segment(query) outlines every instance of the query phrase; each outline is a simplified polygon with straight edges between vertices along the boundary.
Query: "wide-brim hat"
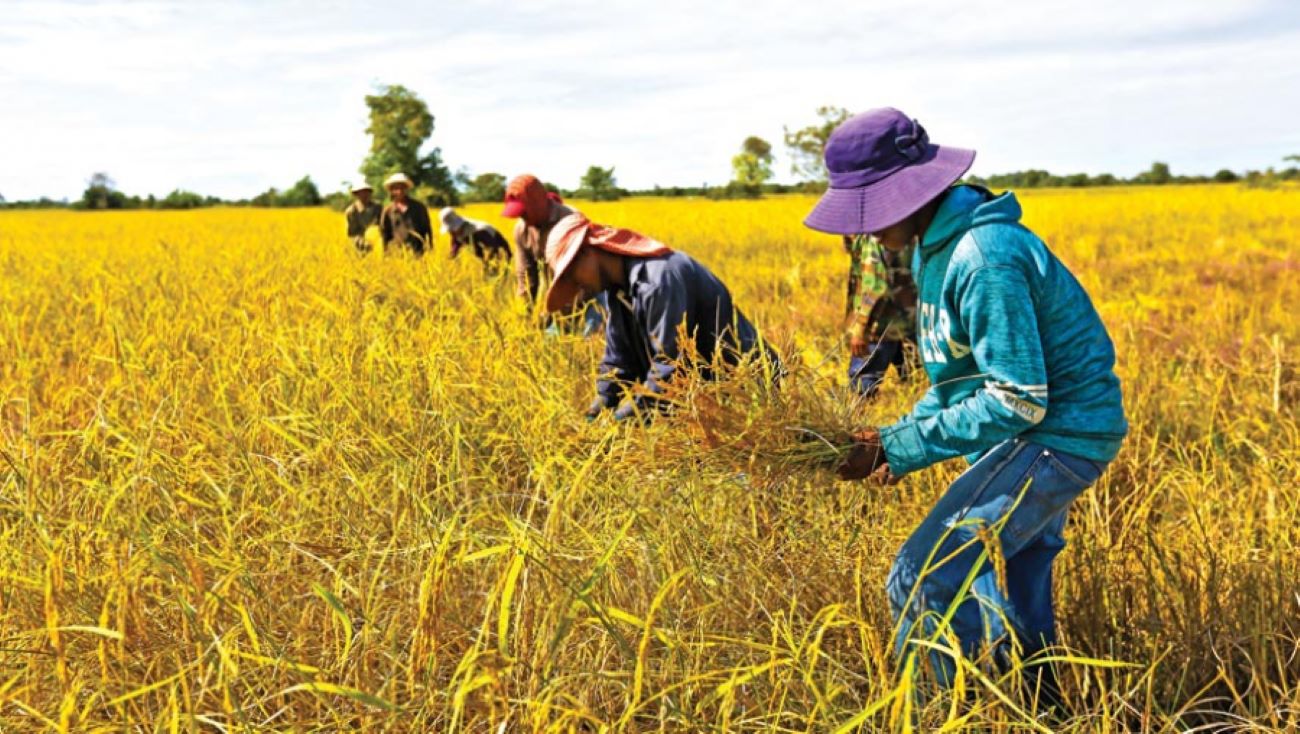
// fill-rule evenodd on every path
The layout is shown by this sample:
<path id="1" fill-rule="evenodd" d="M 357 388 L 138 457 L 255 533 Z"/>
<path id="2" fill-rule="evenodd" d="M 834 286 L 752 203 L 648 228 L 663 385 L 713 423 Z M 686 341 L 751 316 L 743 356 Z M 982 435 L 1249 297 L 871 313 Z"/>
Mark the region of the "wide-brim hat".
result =
<path id="1" fill-rule="evenodd" d="M 366 182 L 361 182 L 350 187 L 350 192 L 354 194 L 363 191 L 373 191 L 373 187 Z"/>
<path id="2" fill-rule="evenodd" d="M 443 235 L 453 231 L 457 231 L 465 225 L 465 220 L 450 207 L 446 207 L 441 210 L 439 215 L 441 223 L 440 230 Z"/>
<path id="3" fill-rule="evenodd" d="M 395 185 L 403 185 L 409 188 L 413 188 L 414 183 L 405 173 L 399 172 L 393 174 L 386 178 L 383 184 L 385 189 L 390 188 Z"/>
<path id="4" fill-rule="evenodd" d="M 961 179 L 971 166 L 976 154 L 972 150 L 932 144 L 920 123 L 893 108 L 882 108 L 854 116 L 835 129 L 826 145 L 825 160 L 829 175 L 829 187 L 803 223 L 810 228 L 828 233 L 851 235 L 879 232 L 907 218 Z"/>

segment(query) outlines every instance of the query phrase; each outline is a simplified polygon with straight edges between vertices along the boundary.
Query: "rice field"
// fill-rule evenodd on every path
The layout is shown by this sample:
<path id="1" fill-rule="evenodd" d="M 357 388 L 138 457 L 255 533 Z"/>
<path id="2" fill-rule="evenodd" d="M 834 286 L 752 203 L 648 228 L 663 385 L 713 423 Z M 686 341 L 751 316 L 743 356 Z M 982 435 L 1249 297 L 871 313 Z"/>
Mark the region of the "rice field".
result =
<path id="1" fill-rule="evenodd" d="M 802 437 L 891 421 L 924 391 L 924 378 L 886 382 L 884 399 L 862 406 L 847 391 L 840 334 L 846 259 L 838 240 L 802 228 L 810 196 L 743 202 L 641 199 L 578 205 L 594 219 L 642 230 L 708 264 L 792 369 L 779 393 L 751 379 L 677 386 L 678 414 L 645 428 L 582 420 L 601 343 L 572 335 L 550 336 L 515 296 L 512 272 L 487 272 L 468 254 L 450 261 L 445 238 L 426 259 L 356 257 L 335 212 L 220 209 L 178 213 L 0 212 L 0 730 L 121 731 L 928 731 L 1300 730 L 1300 189 L 1175 186 L 1022 193 L 1027 221 L 1081 278 L 1115 339 L 1132 434 L 1110 471 L 1074 505 L 1057 579 L 1067 718 L 1047 722 L 1016 697 L 1011 680 L 973 665 L 954 696 L 919 696 L 917 673 L 896 668 L 883 580 L 896 549 L 961 466 L 954 463 L 918 474 L 893 487 L 837 482 L 823 452 Z M 465 211 L 508 228 L 490 205 Z"/>

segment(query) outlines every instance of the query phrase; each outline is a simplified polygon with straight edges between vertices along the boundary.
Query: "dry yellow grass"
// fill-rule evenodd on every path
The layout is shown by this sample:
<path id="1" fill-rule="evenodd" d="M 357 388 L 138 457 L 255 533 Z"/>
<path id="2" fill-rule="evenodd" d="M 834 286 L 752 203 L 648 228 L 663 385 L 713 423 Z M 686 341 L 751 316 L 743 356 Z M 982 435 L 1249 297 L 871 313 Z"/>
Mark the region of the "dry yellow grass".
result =
<path id="1" fill-rule="evenodd" d="M 338 216 L 322 210 L 99 214 L 0 212 L 0 729 L 139 730 L 381 729 L 431 731 L 819 731 L 853 729 L 1027 730 L 1023 715 L 975 676 L 963 701 L 933 700 L 912 712 L 905 701 L 910 679 L 894 670 L 883 581 L 895 549 L 960 466 L 927 471 L 894 488 L 837 483 L 824 467 L 795 465 L 792 427 L 867 424 L 902 412 L 924 382 L 888 383 L 888 398 L 866 410 L 846 399 L 838 334 L 845 262 L 838 242 L 801 228 L 810 198 L 731 203 L 643 200 L 583 206 L 594 218 L 640 229 L 696 256 L 727 280 L 741 305 L 797 368 L 780 396 L 767 396 L 750 381 L 688 390 L 684 414 L 641 430 L 582 422 L 598 345 L 569 336 L 547 340 L 517 304 L 507 277 L 486 278 L 472 257 L 447 261 L 445 241 L 424 261 L 354 257 Z M 1216 186 L 1024 194 L 1027 219 L 1089 288 L 1116 341 L 1133 432 L 1107 476 L 1075 505 L 1057 584 L 1064 642 L 1077 657 L 1133 664 L 1116 668 L 1078 661 L 1063 670 L 1074 717 L 1060 729 L 1177 731 L 1197 726 L 1300 728 L 1300 421 L 1300 192 Z M 468 213 L 496 221 L 491 206 Z"/>

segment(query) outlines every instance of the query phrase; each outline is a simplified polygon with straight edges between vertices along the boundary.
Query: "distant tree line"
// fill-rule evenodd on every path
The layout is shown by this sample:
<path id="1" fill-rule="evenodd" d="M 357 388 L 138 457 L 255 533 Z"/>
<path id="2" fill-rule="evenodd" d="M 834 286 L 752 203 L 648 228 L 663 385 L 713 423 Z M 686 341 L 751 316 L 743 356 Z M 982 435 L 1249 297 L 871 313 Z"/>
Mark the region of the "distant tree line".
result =
<path id="1" fill-rule="evenodd" d="M 963 182 L 986 186 L 994 190 L 1040 188 L 1057 188 L 1207 183 L 1241 183 L 1248 186 L 1267 187 L 1286 182 L 1300 182 L 1300 168 L 1295 166 L 1279 169 L 1271 167 L 1263 171 L 1251 170 L 1239 173 L 1224 168 L 1211 176 L 1199 175 L 1174 175 L 1166 163 L 1156 161 L 1149 169 L 1130 178 L 1123 178 L 1107 173 L 1096 175 L 1080 174 L 1058 175 L 1039 168 L 984 177 L 969 176 Z M 700 197 L 715 199 L 750 198 L 764 194 L 803 193 L 821 193 L 827 186 L 825 181 L 809 180 L 794 184 L 765 183 L 756 185 L 733 181 L 724 185 L 674 186 L 637 190 L 630 193 L 637 196 Z M 1287 156 L 1286 161 L 1300 162 L 1300 156 Z"/>
<path id="2" fill-rule="evenodd" d="M 504 197 L 507 177 L 494 171 L 472 175 L 463 168 L 453 175 L 443 162 L 440 148 L 423 150 L 434 129 L 434 118 L 424 101 L 403 86 L 381 86 L 364 100 L 369 112 L 368 134 L 372 137 L 371 148 L 358 170 L 381 199 L 384 179 L 395 172 L 404 172 L 416 183 L 412 195 L 436 207 L 469 202 L 500 202 Z M 784 142 L 791 159 L 791 172 L 803 180 L 793 184 L 772 183 L 774 158 L 771 143 L 757 136 L 747 137 L 731 160 L 733 179 L 723 185 L 671 186 L 630 191 L 618 185 L 614 167 L 590 166 L 575 189 L 565 190 L 546 182 L 546 189 L 568 196 L 597 201 L 615 200 L 623 196 L 704 197 L 714 199 L 755 198 L 766 194 L 819 193 L 827 187 L 827 173 L 823 163 L 824 148 L 832 130 L 850 116 L 847 108 L 824 106 L 816 109 L 817 122 L 798 129 L 784 128 Z M 189 209 L 213 206 L 286 207 L 328 206 L 341 211 L 351 198 L 347 187 L 324 195 L 308 175 L 284 189 L 271 188 L 250 198 L 230 200 L 177 188 L 163 197 L 131 195 L 121 191 L 105 171 L 92 174 L 80 199 L 73 201 L 48 199 L 8 202 L 0 195 L 0 208 L 67 208 L 88 210 Z M 1222 169 L 1211 175 L 1175 175 L 1166 162 L 1154 162 L 1149 169 L 1129 178 L 1081 173 L 1059 175 L 1038 168 L 964 180 L 997 189 L 1241 182 L 1252 187 L 1300 181 L 1300 166 L 1241 172 Z M 1283 161 L 1300 164 L 1300 155 L 1290 155 Z"/>
<path id="3" fill-rule="evenodd" d="M 177 188 L 163 197 L 130 195 L 119 190 L 115 182 L 106 172 L 95 172 L 90 178 L 80 199 L 73 201 L 58 201 L 45 198 L 33 201 L 7 202 L 0 196 L 0 208 L 67 208 L 79 210 L 123 210 L 146 209 L 179 210 L 216 206 L 288 207 L 318 206 L 327 202 L 309 176 L 305 176 L 287 189 L 281 190 L 274 187 L 251 198 L 229 200 Z"/>
<path id="4" fill-rule="evenodd" d="M 1093 175 L 1082 173 L 1059 175 L 1040 169 L 1032 169 L 983 177 L 974 176 L 966 178 L 967 182 L 983 185 L 996 189 L 1020 188 L 1117 186 L 1122 185 L 1153 185 L 1203 183 L 1226 183 L 1243 182 L 1249 185 L 1263 186 L 1286 181 L 1300 181 L 1300 168 L 1293 166 L 1281 170 L 1271 167 L 1263 171 L 1249 170 L 1240 174 L 1228 169 L 1222 169 L 1211 175 L 1176 175 L 1172 173 L 1169 164 L 1162 162 L 1154 162 L 1149 169 L 1129 178 L 1120 178 L 1108 173 Z M 1300 162 L 1300 156 L 1288 156 L 1285 160 Z"/>

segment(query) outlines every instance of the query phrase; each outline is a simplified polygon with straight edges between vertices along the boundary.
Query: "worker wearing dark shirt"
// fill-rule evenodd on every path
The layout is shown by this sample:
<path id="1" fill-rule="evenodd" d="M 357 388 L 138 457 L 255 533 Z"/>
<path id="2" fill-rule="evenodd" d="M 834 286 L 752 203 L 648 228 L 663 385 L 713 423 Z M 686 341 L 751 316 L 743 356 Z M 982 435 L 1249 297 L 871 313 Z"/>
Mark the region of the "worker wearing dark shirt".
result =
<path id="1" fill-rule="evenodd" d="M 665 384 L 681 370 L 679 327 L 693 340 L 702 375 L 708 376 L 707 368 L 717 354 L 729 366 L 738 363 L 743 355 L 760 349 L 778 371 L 776 356 L 763 345 L 755 328 L 734 304 L 726 286 L 704 266 L 688 256 L 636 232 L 594 224 L 579 213 L 557 221 L 547 238 L 546 258 L 555 276 L 546 301 L 547 311 L 563 311 L 602 292 L 608 295 L 609 317 L 606 329 L 606 346 L 597 383 L 597 397 L 587 414 L 593 418 L 608 409 L 615 409 L 616 420 L 638 415 L 647 418 L 663 407 L 656 396 L 663 393 Z M 640 382 L 645 390 L 623 403 L 625 389 Z"/>
<path id="2" fill-rule="evenodd" d="M 404 173 L 398 173 L 389 177 L 384 184 L 389 194 L 391 201 L 383 210 L 380 217 L 380 227 L 386 254 L 395 246 L 407 249 L 417 256 L 422 256 L 432 241 L 432 229 L 427 209 L 424 204 L 408 196 L 413 183 Z"/>

